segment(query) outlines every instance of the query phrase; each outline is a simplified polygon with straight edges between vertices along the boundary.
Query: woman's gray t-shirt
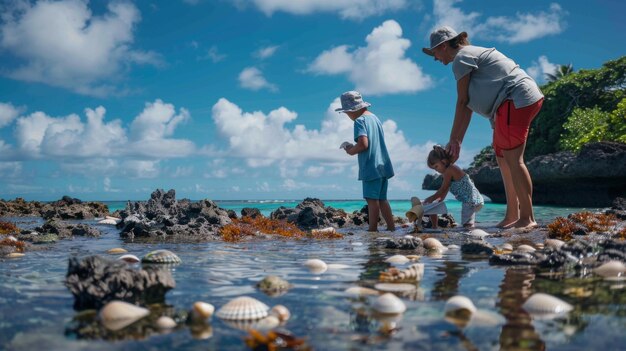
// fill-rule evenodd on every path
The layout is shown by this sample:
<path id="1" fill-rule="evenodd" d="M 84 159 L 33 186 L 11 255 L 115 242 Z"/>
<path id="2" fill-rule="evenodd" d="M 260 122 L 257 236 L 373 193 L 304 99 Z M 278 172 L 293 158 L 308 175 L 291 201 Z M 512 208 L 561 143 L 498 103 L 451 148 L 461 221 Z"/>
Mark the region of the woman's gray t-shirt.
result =
<path id="1" fill-rule="evenodd" d="M 457 81 L 466 75 L 471 73 L 469 88 L 469 102 L 467 106 L 473 111 L 492 120 L 494 119 L 497 110 L 504 100 L 511 99 L 516 108 L 526 107 L 540 100 L 543 96 L 535 81 L 512 60 L 493 48 L 486 48 L 470 45 L 461 47 L 452 63 L 452 69 Z"/>

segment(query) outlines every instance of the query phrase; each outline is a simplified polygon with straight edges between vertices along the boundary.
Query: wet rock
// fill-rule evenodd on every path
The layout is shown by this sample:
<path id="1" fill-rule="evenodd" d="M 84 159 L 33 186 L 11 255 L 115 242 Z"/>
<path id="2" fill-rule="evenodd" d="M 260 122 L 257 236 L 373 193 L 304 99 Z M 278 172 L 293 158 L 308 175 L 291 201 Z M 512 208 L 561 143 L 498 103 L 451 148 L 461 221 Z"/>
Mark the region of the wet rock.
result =
<path id="1" fill-rule="evenodd" d="M 121 237 L 130 239 L 139 238 L 151 238 L 166 239 L 176 241 L 205 241 L 219 238 L 218 229 L 224 225 L 232 223 L 227 211 L 217 206 L 213 201 L 206 199 L 196 202 L 192 202 L 188 199 L 176 200 L 174 189 L 165 192 L 160 188 L 151 194 L 150 200 L 143 202 L 128 202 L 125 210 L 119 212 L 122 221 L 118 226 L 121 230 Z"/>
<path id="2" fill-rule="evenodd" d="M 465 255 L 484 255 L 488 256 L 493 254 L 494 250 L 494 246 L 484 241 L 480 240 L 474 240 L 469 242 L 461 244 L 461 253 Z"/>
<path id="3" fill-rule="evenodd" d="M 60 239 L 68 239 L 74 236 L 97 237 L 101 237 L 101 231 L 86 224 L 69 223 L 55 219 L 47 220 L 42 226 L 36 228 L 32 231 L 22 231 L 18 237 L 21 240 L 31 241 L 34 243 L 44 243 L 53 242 Z"/>
<path id="4" fill-rule="evenodd" d="M 270 214 L 270 219 L 285 220 L 295 224 L 301 229 L 306 230 L 330 227 L 340 227 L 364 224 L 366 216 L 360 212 L 356 212 L 352 214 L 348 214 L 343 210 L 333 208 L 329 206 L 326 207 L 321 200 L 313 198 L 305 198 L 302 202 L 292 209 L 281 206 Z"/>
<path id="5" fill-rule="evenodd" d="M 421 239 L 416 237 L 412 237 L 410 238 L 407 237 L 403 238 L 389 238 L 381 243 L 388 249 L 408 250 L 415 251 L 419 255 L 424 255 L 426 252 Z"/>
<path id="6" fill-rule="evenodd" d="M 249 217 L 254 218 L 259 217 L 263 217 L 259 209 L 255 208 L 243 208 L 241 211 L 241 216 L 244 217 Z"/>
<path id="7" fill-rule="evenodd" d="M 233 210 L 227 210 L 228 217 L 231 219 L 237 219 L 237 215 L 235 211 Z"/>
<path id="8" fill-rule="evenodd" d="M 539 264 L 542 260 L 537 254 L 528 252 L 513 252 L 506 254 L 494 254 L 489 257 L 489 263 L 495 265 L 534 265 Z"/>
<path id="9" fill-rule="evenodd" d="M 92 309 L 98 309 L 108 302 L 114 300 L 119 300 L 135 304 L 146 304 L 164 302 L 166 292 L 176 286 L 169 270 L 160 267 L 150 266 L 140 269 L 133 268 L 124 262 L 111 260 L 98 256 L 89 256 L 82 259 L 74 257 L 70 259 L 65 284 L 75 298 L 74 305 L 75 310 Z"/>

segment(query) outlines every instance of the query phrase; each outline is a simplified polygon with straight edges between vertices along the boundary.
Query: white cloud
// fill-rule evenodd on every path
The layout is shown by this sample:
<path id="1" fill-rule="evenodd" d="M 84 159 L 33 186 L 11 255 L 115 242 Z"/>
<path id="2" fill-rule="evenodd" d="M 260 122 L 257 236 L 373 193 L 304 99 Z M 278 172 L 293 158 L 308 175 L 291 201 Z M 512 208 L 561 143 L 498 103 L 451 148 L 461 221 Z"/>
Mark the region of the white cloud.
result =
<path id="1" fill-rule="evenodd" d="M 305 172 L 306 175 L 314 178 L 319 177 L 325 173 L 325 167 L 319 166 L 309 166 Z"/>
<path id="2" fill-rule="evenodd" d="M 172 172 L 170 176 L 173 178 L 182 178 L 191 176 L 193 173 L 194 167 L 192 166 L 184 167 L 186 166 L 177 166 L 173 173 Z"/>
<path id="3" fill-rule="evenodd" d="M 472 12 L 466 13 L 455 5 L 463 0 L 434 0 L 434 8 L 435 24 L 432 29 L 445 25 L 451 26 L 458 31 L 467 31 L 470 37 L 475 37 L 502 42 L 513 43 L 526 42 L 546 36 L 561 33 L 565 28 L 564 17 L 568 14 L 558 4 L 552 3 L 547 11 L 541 11 L 537 13 L 516 13 L 514 17 L 501 16 L 481 18 L 482 14 L 478 12 Z"/>
<path id="4" fill-rule="evenodd" d="M 254 67 L 247 67 L 240 73 L 238 78 L 241 86 L 247 89 L 254 90 L 267 89 L 271 91 L 277 91 L 277 87 L 273 84 L 268 82 L 264 77 L 262 72 L 258 68 Z"/>
<path id="5" fill-rule="evenodd" d="M 10 54 L 18 58 L 22 65 L 17 67 L 4 67 L 10 77 L 20 80 L 43 83 L 68 89 L 81 94 L 104 96 L 118 91 L 112 83 L 120 78 L 125 68 L 134 63 L 160 65 L 162 61 L 156 53 L 131 49 L 134 38 L 133 31 L 141 17 L 139 11 L 133 4 L 125 2 L 112 2 L 107 6 L 108 12 L 98 16 L 93 14 L 86 1 L 75 0 L 52 1 L 39 1 L 32 5 L 22 2 L 17 7 L 6 6 L 2 16 L 4 20 L 0 28 L 0 47 Z"/>
<path id="6" fill-rule="evenodd" d="M 270 46 L 263 48 L 260 49 L 254 53 L 254 56 L 259 58 L 261 59 L 265 59 L 270 57 L 273 56 L 279 47 L 280 46 L 274 45 L 276 46 Z"/>
<path id="7" fill-rule="evenodd" d="M 0 179 L 16 178 L 20 177 L 22 170 L 22 162 L 0 162 Z M 1 144 L 0 140 L 0 151 L 2 151 Z"/>
<path id="8" fill-rule="evenodd" d="M 549 62 L 548 58 L 544 55 L 543 55 L 538 58 L 538 61 L 533 61 L 531 66 L 527 70 L 528 74 L 537 82 L 541 82 L 545 81 L 546 74 L 554 74 L 559 66 L 553 63 Z"/>
<path id="9" fill-rule="evenodd" d="M 224 54 L 221 54 L 216 46 L 212 46 L 206 53 L 205 55 L 197 58 L 199 60 L 206 60 L 208 59 L 215 63 L 222 61 L 228 56 Z M 198 45 L 196 42 L 192 42 L 196 44 L 193 46 L 197 49 Z"/>
<path id="10" fill-rule="evenodd" d="M 113 188 L 111 184 L 111 181 L 109 177 L 105 177 L 103 181 L 104 189 L 105 192 L 111 192 L 116 193 L 122 191 L 119 189 Z"/>
<path id="11" fill-rule="evenodd" d="M 264 182 L 260 183 L 257 182 L 257 186 L 256 190 L 260 192 L 270 192 L 271 190 L 270 186 L 268 182 Z"/>
<path id="12" fill-rule="evenodd" d="M 24 108 L 19 108 L 14 106 L 10 103 L 4 103 L 0 102 L 0 128 L 1 128 L 13 122 L 21 112 Z"/>
<path id="13" fill-rule="evenodd" d="M 321 12 L 325 12 L 338 13 L 342 18 L 359 20 L 364 17 L 382 14 L 389 11 L 395 11 L 403 8 L 407 6 L 408 0 L 300 0 L 296 1 L 290 0 L 253 0 L 254 4 L 264 13 L 269 16 L 276 12 L 280 11 L 292 14 L 301 15 L 306 15 Z"/>
<path id="14" fill-rule="evenodd" d="M 321 53 L 307 69 L 311 72 L 322 74 L 346 74 L 349 80 L 356 85 L 356 89 L 365 94 L 378 94 L 411 93 L 429 88 L 433 83 L 432 78 L 423 73 L 421 67 L 404 56 L 411 44 L 409 40 L 402 38 L 402 28 L 395 20 L 387 20 L 380 26 L 375 28 L 366 38 L 367 46 L 358 48 L 351 52 L 348 46 L 342 45 Z"/>

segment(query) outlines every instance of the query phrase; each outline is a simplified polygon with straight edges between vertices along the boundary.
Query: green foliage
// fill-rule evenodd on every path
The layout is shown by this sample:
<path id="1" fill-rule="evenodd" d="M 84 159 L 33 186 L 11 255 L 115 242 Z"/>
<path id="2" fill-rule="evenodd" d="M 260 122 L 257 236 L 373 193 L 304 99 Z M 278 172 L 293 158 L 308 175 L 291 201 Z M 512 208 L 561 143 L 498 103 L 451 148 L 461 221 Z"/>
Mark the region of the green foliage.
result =
<path id="1" fill-rule="evenodd" d="M 574 72 L 574 69 L 572 64 L 571 63 L 567 65 L 559 65 L 553 75 L 549 73 L 545 75 L 548 82 L 553 82 L 558 80 L 565 76 Z"/>
<path id="2" fill-rule="evenodd" d="M 615 110 L 611 113 L 608 124 L 607 137 L 611 140 L 626 143 L 626 97 L 620 101 L 620 102 Z"/>
<path id="3" fill-rule="evenodd" d="M 490 163 L 495 165 L 496 164 L 495 153 L 492 146 L 490 145 L 485 147 L 474 157 L 474 158 L 471 164 L 470 163 L 470 168 L 477 168 L 484 164 L 486 164 Z"/>
<path id="4" fill-rule="evenodd" d="M 526 157 L 529 159 L 535 156 L 561 151 L 562 144 L 560 140 L 565 131 L 563 126 L 576 108 L 583 109 L 592 109 L 596 108 L 601 111 L 613 111 L 617 109 L 617 105 L 626 95 L 626 55 L 616 60 L 606 62 L 602 68 L 593 70 L 581 70 L 577 72 L 568 74 L 554 82 L 550 82 L 541 87 L 545 97 L 542 109 L 531 126 L 526 152 Z"/>

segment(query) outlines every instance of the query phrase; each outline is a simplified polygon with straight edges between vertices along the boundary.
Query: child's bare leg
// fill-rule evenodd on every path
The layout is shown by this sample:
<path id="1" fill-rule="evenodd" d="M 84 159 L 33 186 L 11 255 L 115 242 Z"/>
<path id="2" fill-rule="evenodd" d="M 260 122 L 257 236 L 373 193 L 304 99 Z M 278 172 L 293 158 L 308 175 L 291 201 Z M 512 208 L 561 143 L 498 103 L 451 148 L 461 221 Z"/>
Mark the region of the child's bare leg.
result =
<path id="1" fill-rule="evenodd" d="M 438 227 L 438 215 L 436 214 L 434 214 L 429 216 L 431 224 L 431 228 L 433 229 L 437 229 Z M 420 220 L 421 222 L 421 219 L 417 219 Z"/>
<path id="2" fill-rule="evenodd" d="M 519 220 L 514 223 L 513 226 L 518 228 L 534 226 L 538 225 L 535 221 L 532 204 L 532 181 L 529 173 L 524 163 L 523 156 L 525 145 L 524 144 L 519 147 L 511 150 L 503 150 L 504 159 L 510 169 L 513 182 L 519 203 L 520 213 Z"/>
<path id="3" fill-rule="evenodd" d="M 503 157 L 496 157 L 500 170 L 505 190 L 507 206 L 504 219 L 497 224 L 496 227 L 503 228 L 507 228 L 511 226 L 520 218 L 519 209 L 519 205 L 517 195 L 508 163 L 504 159 Z"/>
<path id="4" fill-rule="evenodd" d="M 387 225 L 387 230 L 391 231 L 395 231 L 395 224 L 393 220 L 393 216 L 391 208 L 389 202 L 386 200 L 380 200 L 379 202 L 382 215 L 382 216 L 385 221 Z"/>
<path id="5" fill-rule="evenodd" d="M 375 232 L 378 230 L 378 224 L 380 208 L 379 204 L 379 200 L 373 199 L 368 199 L 370 198 L 366 199 L 368 206 L 369 226 L 368 231 Z"/>

